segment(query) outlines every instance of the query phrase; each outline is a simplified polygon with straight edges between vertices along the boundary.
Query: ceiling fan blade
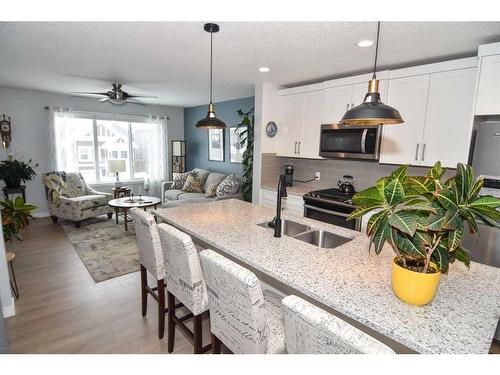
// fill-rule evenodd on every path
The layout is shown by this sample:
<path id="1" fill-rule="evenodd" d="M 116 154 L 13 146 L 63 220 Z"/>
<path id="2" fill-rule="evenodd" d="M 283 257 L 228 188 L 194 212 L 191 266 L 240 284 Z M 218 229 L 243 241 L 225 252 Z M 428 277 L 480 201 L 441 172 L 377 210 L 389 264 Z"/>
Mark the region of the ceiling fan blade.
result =
<path id="1" fill-rule="evenodd" d="M 142 95 L 132 94 L 128 94 L 128 97 L 131 98 L 159 98 L 156 96 L 150 96 Z"/>
<path id="2" fill-rule="evenodd" d="M 108 96 L 108 95 L 107 91 L 106 93 L 100 92 L 101 93 L 95 92 L 71 92 L 74 94 L 80 94 L 91 95 Z"/>
<path id="3" fill-rule="evenodd" d="M 99 99 L 99 102 L 105 102 L 109 100 L 109 98 L 107 97 L 105 98 Z"/>

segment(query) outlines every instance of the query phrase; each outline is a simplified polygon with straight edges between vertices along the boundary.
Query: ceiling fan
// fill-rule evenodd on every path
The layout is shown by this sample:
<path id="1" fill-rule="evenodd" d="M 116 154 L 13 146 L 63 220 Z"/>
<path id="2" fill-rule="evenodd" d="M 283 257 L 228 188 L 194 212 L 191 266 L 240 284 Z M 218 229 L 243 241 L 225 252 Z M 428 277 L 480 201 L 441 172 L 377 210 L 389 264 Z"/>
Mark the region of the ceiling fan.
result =
<path id="1" fill-rule="evenodd" d="M 135 99 L 138 98 L 159 98 L 156 96 L 148 96 L 132 94 L 126 92 L 122 90 L 122 84 L 118 83 L 112 83 L 112 89 L 110 89 L 106 92 L 75 92 L 75 94 L 84 94 L 88 95 L 105 96 L 98 101 L 105 102 L 109 101 L 113 104 L 122 105 L 126 103 L 133 103 L 142 105 L 146 104 L 142 102 Z"/>

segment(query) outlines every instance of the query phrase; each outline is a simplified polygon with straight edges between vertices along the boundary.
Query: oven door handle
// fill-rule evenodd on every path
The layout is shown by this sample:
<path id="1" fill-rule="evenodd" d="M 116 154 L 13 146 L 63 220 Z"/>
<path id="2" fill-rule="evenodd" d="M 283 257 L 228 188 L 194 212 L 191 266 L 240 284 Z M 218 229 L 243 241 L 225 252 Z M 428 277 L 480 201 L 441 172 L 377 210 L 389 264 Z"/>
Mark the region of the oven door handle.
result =
<path id="1" fill-rule="evenodd" d="M 305 204 L 304 203 L 304 208 L 314 210 L 321 212 L 339 216 L 348 218 L 347 217 L 350 215 L 348 214 L 325 209 Z"/>

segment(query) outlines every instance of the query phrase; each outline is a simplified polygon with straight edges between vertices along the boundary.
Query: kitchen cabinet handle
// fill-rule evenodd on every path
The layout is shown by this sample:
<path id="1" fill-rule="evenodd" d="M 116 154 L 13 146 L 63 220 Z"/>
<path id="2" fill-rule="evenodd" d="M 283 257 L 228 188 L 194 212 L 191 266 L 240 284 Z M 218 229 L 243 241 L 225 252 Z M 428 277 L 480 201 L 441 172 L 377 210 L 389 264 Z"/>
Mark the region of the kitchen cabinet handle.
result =
<path id="1" fill-rule="evenodd" d="M 297 154 L 297 146 L 298 142 L 295 142 L 294 153 Z"/>
<path id="2" fill-rule="evenodd" d="M 298 144 L 298 153 L 300 156 L 300 151 L 301 141 L 299 141 Z"/>
<path id="3" fill-rule="evenodd" d="M 351 103 L 351 110 L 354 106 L 354 103 Z"/>
<path id="4" fill-rule="evenodd" d="M 416 145 L 415 158 L 415 160 L 418 161 L 418 153 L 420 144 L 418 142 Z"/>
<path id="5" fill-rule="evenodd" d="M 349 110 L 349 105 L 351 104 L 347 103 L 346 106 L 346 111 Z"/>
<path id="6" fill-rule="evenodd" d="M 425 157 L 426 145 L 424 142 L 422 152 L 421 161 L 424 161 Z"/>

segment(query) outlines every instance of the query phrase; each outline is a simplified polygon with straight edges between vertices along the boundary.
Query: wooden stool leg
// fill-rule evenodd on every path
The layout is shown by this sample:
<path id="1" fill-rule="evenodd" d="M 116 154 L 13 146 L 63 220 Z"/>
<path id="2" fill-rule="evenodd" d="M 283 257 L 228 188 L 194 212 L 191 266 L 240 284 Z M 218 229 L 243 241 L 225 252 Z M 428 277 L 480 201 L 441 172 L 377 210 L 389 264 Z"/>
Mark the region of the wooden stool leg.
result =
<path id="1" fill-rule="evenodd" d="M 175 310 L 175 299 L 174 295 L 167 291 L 168 307 L 168 322 L 167 326 L 168 334 L 168 353 L 172 353 L 173 352 L 175 336 L 175 324 L 174 320 Z"/>
<path id="2" fill-rule="evenodd" d="M 194 333 L 194 354 L 202 354 L 202 323 L 201 314 L 199 315 L 194 316 L 193 327 L 194 325 L 193 335 Z"/>
<path id="3" fill-rule="evenodd" d="M 212 332 L 211 336 L 212 340 L 212 354 L 221 354 L 221 342 Z"/>
<path id="4" fill-rule="evenodd" d="M 116 207 L 115 212 L 115 216 L 116 224 L 120 223 L 119 222 L 119 217 L 118 219 L 119 213 L 119 211 Z"/>
<path id="5" fill-rule="evenodd" d="M 144 266 L 141 263 L 140 267 L 141 275 L 141 298 L 142 312 L 142 316 L 145 316 L 147 313 L 147 296 L 148 294 L 146 289 L 147 283 L 147 272 Z"/>
<path id="6" fill-rule="evenodd" d="M 11 281 L 11 287 L 16 298 L 17 299 L 19 299 L 19 292 L 15 275 L 13 265 L 13 261 L 9 262 L 11 270 L 12 276 L 14 283 L 14 285 L 13 286 Z"/>
<path id="7" fill-rule="evenodd" d="M 164 279 L 160 279 L 162 280 L 158 280 L 158 291 L 157 289 L 158 295 L 158 336 L 160 340 L 164 337 L 165 315 L 165 288 Z"/>

